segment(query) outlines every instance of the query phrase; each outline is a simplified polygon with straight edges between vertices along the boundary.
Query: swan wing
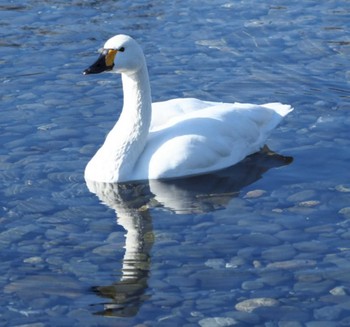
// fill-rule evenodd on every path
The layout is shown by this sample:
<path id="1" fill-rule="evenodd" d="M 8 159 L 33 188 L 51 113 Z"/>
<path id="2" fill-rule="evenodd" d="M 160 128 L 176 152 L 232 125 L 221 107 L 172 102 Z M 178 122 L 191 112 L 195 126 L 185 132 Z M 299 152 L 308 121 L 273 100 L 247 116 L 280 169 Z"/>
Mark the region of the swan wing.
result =
<path id="1" fill-rule="evenodd" d="M 158 124 L 154 126 L 149 135 L 147 144 L 135 167 L 134 179 L 162 179 L 196 175 L 201 173 L 215 171 L 232 165 L 238 162 L 248 155 L 258 151 L 264 144 L 271 131 L 291 109 L 289 106 L 278 104 L 257 105 L 236 103 L 232 104 L 208 102 L 198 100 L 188 99 L 182 103 L 179 99 L 175 108 L 171 107 L 172 115 L 158 120 Z M 159 105 L 155 110 L 169 110 L 169 100 Z M 195 102 L 197 106 L 186 109 L 186 101 Z"/>
<path id="2" fill-rule="evenodd" d="M 158 129 L 163 125 L 167 123 L 171 120 L 175 118 L 183 116 L 192 112 L 200 110 L 217 105 L 216 102 L 203 101 L 198 99 L 192 98 L 179 98 L 165 101 L 152 103 L 152 119 L 150 129 L 151 131 Z"/>

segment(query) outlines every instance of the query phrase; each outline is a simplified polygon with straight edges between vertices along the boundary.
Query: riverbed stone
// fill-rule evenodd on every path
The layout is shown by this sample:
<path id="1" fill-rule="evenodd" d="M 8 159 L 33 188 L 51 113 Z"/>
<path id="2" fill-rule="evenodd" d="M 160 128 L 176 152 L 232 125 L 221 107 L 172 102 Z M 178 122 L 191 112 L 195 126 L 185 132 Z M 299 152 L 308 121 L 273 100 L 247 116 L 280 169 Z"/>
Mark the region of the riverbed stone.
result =
<path id="1" fill-rule="evenodd" d="M 291 195 L 287 198 L 288 201 L 293 202 L 300 202 L 304 201 L 309 200 L 314 197 L 316 196 L 316 192 L 313 190 L 303 190 L 298 192 L 297 192 Z"/>
<path id="2" fill-rule="evenodd" d="M 350 187 L 347 185 L 340 184 L 336 186 L 335 189 L 339 192 L 349 193 L 350 191 Z"/>
<path id="3" fill-rule="evenodd" d="M 236 320 L 232 318 L 226 317 L 214 317 L 212 318 L 206 318 L 202 319 L 198 322 L 201 327 L 225 327 L 234 326 L 240 323 Z"/>
<path id="4" fill-rule="evenodd" d="M 345 207 L 339 210 L 339 214 L 341 214 L 344 218 L 349 219 L 350 219 L 350 207 Z"/>
<path id="5" fill-rule="evenodd" d="M 338 286 L 336 287 L 335 287 L 329 291 L 332 295 L 337 296 L 345 296 L 347 295 L 346 288 L 343 286 Z"/>
<path id="6" fill-rule="evenodd" d="M 278 323 L 278 327 L 303 327 L 303 324 L 297 321 L 279 321 Z"/>
<path id="7" fill-rule="evenodd" d="M 293 247 L 300 252 L 306 252 L 321 253 L 326 251 L 328 247 L 327 246 L 325 243 L 317 240 L 313 240 L 311 241 L 306 241 L 298 242 L 293 244 Z"/>
<path id="8" fill-rule="evenodd" d="M 265 190 L 258 189 L 254 190 L 247 192 L 245 196 L 243 197 L 248 199 L 251 198 L 257 198 L 263 196 L 265 193 L 266 195 L 266 190 Z"/>
<path id="9" fill-rule="evenodd" d="M 251 298 L 253 299 L 248 299 L 240 302 L 235 305 L 235 309 L 239 311 L 249 312 L 249 313 L 260 307 L 266 307 L 277 306 L 279 305 L 279 301 L 275 299 L 271 298 Z"/>
<path id="10" fill-rule="evenodd" d="M 305 268 L 309 267 L 313 267 L 317 264 L 315 260 L 303 259 L 293 259 L 291 260 L 281 261 L 269 263 L 266 268 L 269 269 L 286 269 L 288 270 Z"/>
<path id="11" fill-rule="evenodd" d="M 294 286 L 294 291 L 297 292 L 301 292 L 314 295 L 321 294 L 328 292 L 334 286 L 334 282 L 333 282 L 329 280 L 323 280 L 325 281 L 315 282 L 297 282 Z"/>
<path id="12" fill-rule="evenodd" d="M 314 310 L 314 318 L 318 320 L 333 321 L 338 320 L 342 311 L 343 310 L 339 307 L 335 305 L 331 306 L 325 306 L 321 308 L 317 309 Z"/>
<path id="13" fill-rule="evenodd" d="M 246 281 L 242 283 L 242 289 L 247 290 L 254 290 L 259 289 L 264 287 L 264 283 L 258 281 L 252 280 L 254 281 Z"/>
<path id="14" fill-rule="evenodd" d="M 258 233 L 254 233 L 250 234 L 246 234 L 239 237 L 239 241 L 247 245 L 252 246 L 260 247 L 263 246 L 275 246 L 280 244 L 281 242 L 279 239 L 273 236 L 268 234 Z"/>
<path id="15" fill-rule="evenodd" d="M 208 259 L 205 263 L 206 266 L 209 267 L 213 268 L 214 269 L 224 268 L 226 263 L 225 264 L 225 260 L 219 258 L 217 259 Z"/>
<path id="16" fill-rule="evenodd" d="M 262 251 L 262 257 L 267 260 L 272 261 L 283 261 L 294 258 L 296 251 L 294 247 L 289 244 L 284 244 L 282 245 L 276 246 L 265 249 L 267 250 Z"/>

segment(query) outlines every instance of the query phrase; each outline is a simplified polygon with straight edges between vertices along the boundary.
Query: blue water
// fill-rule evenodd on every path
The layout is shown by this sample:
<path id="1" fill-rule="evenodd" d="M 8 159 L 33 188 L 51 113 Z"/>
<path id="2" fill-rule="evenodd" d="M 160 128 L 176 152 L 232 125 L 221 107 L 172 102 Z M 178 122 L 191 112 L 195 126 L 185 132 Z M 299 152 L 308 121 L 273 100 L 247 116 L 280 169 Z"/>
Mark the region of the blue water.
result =
<path id="1" fill-rule="evenodd" d="M 350 178 L 349 169 L 350 151 L 349 128 L 350 37 L 348 33 L 350 6 L 347 0 L 323 1 L 213 1 L 70 1 L 48 1 L 22 0 L 0 5 L 1 120 L 0 179 L 1 183 L 0 230 L 0 326 L 7 326 L 245 326 L 341 326 L 350 324 Z M 83 77 L 82 72 L 96 59 L 97 51 L 110 36 L 124 32 L 136 38 L 144 49 L 148 64 L 154 101 L 178 97 L 195 97 L 213 101 L 261 103 L 275 101 L 291 104 L 295 109 L 271 135 L 267 145 L 280 155 L 257 154 L 224 173 L 171 183 L 155 183 L 118 187 L 89 185 L 91 193 L 83 178 L 84 168 L 117 118 L 121 108 L 122 98 L 120 79 L 109 73 Z"/>

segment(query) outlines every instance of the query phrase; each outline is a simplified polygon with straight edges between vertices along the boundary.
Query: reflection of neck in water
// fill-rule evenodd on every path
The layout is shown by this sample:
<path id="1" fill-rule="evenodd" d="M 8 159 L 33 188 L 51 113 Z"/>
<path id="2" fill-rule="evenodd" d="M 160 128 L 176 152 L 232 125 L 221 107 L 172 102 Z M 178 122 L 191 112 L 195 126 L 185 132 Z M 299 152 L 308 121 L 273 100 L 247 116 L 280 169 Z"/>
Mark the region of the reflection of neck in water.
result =
<path id="1" fill-rule="evenodd" d="M 104 304 L 104 309 L 96 314 L 109 316 L 128 317 L 135 316 L 143 302 L 148 298 L 145 293 L 148 286 L 147 282 L 150 269 L 150 252 L 154 241 L 151 212 L 150 207 L 162 207 L 177 213 L 207 212 L 226 207 L 229 202 L 233 197 L 237 196 L 242 188 L 260 179 L 264 173 L 271 168 L 286 165 L 292 162 L 292 158 L 279 155 L 266 150 L 249 157 L 240 163 L 232 167 L 216 173 L 189 178 L 164 181 L 158 181 L 154 180 L 137 184 L 111 184 L 91 182 L 87 181 L 88 189 L 97 195 L 103 203 L 116 211 L 117 221 L 126 231 L 125 252 L 122 267 L 122 276 L 119 281 L 109 286 L 97 286 L 93 289 L 100 297 L 113 299 L 111 303 Z"/>
<path id="2" fill-rule="evenodd" d="M 107 205 L 115 210 L 117 214 L 117 223 L 121 225 L 126 231 L 125 250 L 122 266 L 122 276 L 119 281 L 108 286 L 98 286 L 93 288 L 94 292 L 105 298 L 111 298 L 113 301 L 104 305 L 104 309 L 96 314 L 111 316 L 127 317 L 134 316 L 138 311 L 142 303 L 147 297 L 144 293 L 147 288 L 147 282 L 150 269 L 150 252 L 154 239 L 153 235 L 152 222 L 149 212 L 144 206 L 148 201 L 150 197 L 150 193 L 147 185 L 131 185 L 95 183 L 87 183 L 90 190 L 98 195 L 101 200 Z"/>
<path id="3" fill-rule="evenodd" d="M 149 270 L 149 252 L 153 244 L 152 225 L 150 217 L 146 217 L 141 213 L 139 217 L 134 216 L 129 218 L 127 215 L 118 218 L 118 223 L 123 226 L 126 231 L 127 231 L 125 243 L 125 252 L 122 269 L 123 274 L 121 278 L 122 281 L 135 280 Z M 147 214 L 149 212 L 142 212 Z"/>

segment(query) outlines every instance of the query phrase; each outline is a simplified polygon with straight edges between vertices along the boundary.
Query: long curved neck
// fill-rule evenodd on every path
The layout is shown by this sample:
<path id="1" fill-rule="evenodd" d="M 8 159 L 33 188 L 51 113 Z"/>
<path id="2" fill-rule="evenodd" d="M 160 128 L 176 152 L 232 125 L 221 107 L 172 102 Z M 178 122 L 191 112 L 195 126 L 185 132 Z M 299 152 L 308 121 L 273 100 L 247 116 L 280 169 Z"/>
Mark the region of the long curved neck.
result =
<path id="1" fill-rule="evenodd" d="M 127 122 L 132 123 L 132 125 L 142 127 L 147 124 L 147 133 L 150 124 L 151 118 L 151 107 L 152 103 L 151 97 L 151 93 L 147 68 L 145 64 L 142 69 L 133 74 L 125 75 L 127 74 L 122 74 L 123 93 L 124 97 L 123 109 L 120 117 L 118 122 L 121 120 L 125 120 Z"/>
<path id="2" fill-rule="evenodd" d="M 132 175 L 134 167 L 145 146 L 150 125 L 152 109 L 151 93 L 146 63 L 140 70 L 132 74 L 122 74 L 124 101 L 122 112 L 119 119 L 113 128 L 109 133 L 103 145 L 96 155 L 99 165 L 103 167 L 102 172 L 101 181 L 106 182 L 122 182 L 128 180 Z"/>

